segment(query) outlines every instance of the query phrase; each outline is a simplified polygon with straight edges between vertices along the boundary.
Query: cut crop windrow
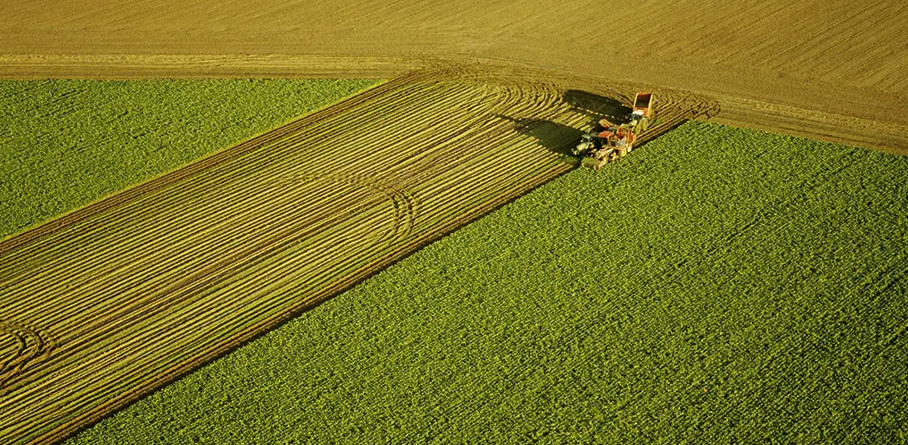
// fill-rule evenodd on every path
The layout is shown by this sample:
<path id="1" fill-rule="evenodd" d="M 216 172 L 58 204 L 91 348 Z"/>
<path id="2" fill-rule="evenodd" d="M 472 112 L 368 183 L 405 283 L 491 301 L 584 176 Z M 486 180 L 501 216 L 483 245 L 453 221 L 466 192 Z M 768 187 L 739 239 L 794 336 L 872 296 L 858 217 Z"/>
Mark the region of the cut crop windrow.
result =
<path id="1" fill-rule="evenodd" d="M 5 316 L 55 335 L 56 341 L 42 360 L 32 359 L 34 346 L 3 349 L 21 351 L 3 367 L 0 410 L 18 413 L 0 420 L 0 436 L 11 443 L 54 440 L 154 388 L 351 285 L 377 269 L 573 167 L 562 153 L 573 141 L 573 133 L 558 134 L 543 142 L 513 122 L 549 122 L 580 130 L 591 117 L 567 104 L 557 87 L 500 80 L 487 82 L 467 71 L 415 73 L 381 85 L 355 97 L 0 243 L 0 308 Z M 658 132 L 699 112 L 697 100 L 666 93 Z"/>

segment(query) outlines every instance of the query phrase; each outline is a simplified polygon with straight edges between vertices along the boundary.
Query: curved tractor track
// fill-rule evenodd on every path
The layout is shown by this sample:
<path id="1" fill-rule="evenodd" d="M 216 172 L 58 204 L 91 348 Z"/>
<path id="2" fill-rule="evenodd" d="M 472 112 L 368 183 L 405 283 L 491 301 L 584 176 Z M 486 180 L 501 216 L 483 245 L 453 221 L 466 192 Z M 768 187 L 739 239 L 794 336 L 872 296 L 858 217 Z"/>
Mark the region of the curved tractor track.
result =
<path id="1" fill-rule="evenodd" d="M 561 153 L 589 121 L 591 114 L 564 101 L 564 92 L 551 85 L 488 80 L 467 71 L 418 72 L 390 81 L 352 98 L 0 243 L 0 430 L 0 443 L 53 442 L 342 290 L 406 254 L 576 165 Z M 666 91 L 659 111 L 663 121 L 652 134 L 709 110 L 708 103 Z M 617 92 L 625 104 L 634 91 Z"/>

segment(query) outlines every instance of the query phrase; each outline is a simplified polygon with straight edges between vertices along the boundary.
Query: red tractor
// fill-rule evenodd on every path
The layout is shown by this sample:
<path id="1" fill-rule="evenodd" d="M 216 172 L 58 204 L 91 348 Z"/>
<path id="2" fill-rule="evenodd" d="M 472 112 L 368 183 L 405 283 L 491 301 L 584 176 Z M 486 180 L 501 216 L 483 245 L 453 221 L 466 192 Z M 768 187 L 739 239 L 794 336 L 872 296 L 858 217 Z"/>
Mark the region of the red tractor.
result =
<path id="1" fill-rule="evenodd" d="M 609 162 L 619 159 L 633 150 L 633 146 L 638 136 L 647 130 L 653 115 L 654 96 L 650 93 L 641 92 L 636 95 L 632 110 L 623 123 L 615 124 L 604 118 L 599 121 L 599 126 L 583 136 L 573 152 L 575 156 L 582 156 L 582 165 L 596 169 Z"/>

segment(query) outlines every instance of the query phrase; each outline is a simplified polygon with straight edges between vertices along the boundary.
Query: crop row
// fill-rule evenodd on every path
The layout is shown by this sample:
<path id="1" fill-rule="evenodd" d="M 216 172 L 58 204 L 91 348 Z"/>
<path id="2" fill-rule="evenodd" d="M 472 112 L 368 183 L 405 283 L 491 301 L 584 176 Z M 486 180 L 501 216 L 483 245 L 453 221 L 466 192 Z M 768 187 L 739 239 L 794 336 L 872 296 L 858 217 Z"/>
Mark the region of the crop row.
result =
<path id="1" fill-rule="evenodd" d="M 356 97 L 63 218 L 0 244 L 0 313 L 7 326 L 32 326 L 32 339 L 53 338 L 36 353 L 34 347 L 4 347 L 1 351 L 8 360 L 0 372 L 0 412 L 9 413 L 0 420 L 0 437 L 13 444 L 39 438 L 52 439 L 89 422 L 333 294 L 384 265 L 540 183 L 571 168 L 557 149 L 574 141 L 570 132 L 547 138 L 513 122 L 550 123 L 572 128 L 582 127 L 590 117 L 564 102 L 557 88 L 482 81 L 465 76 L 446 80 L 423 72 L 396 79 Z M 670 111 L 663 122 L 674 122 Z"/>

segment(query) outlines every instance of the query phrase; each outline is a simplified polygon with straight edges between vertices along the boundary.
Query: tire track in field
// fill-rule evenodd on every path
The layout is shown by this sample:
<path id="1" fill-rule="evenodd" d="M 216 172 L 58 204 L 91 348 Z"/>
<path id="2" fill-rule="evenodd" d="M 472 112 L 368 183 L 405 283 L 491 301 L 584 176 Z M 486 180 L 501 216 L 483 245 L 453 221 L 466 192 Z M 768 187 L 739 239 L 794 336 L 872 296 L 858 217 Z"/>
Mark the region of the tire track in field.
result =
<path id="1" fill-rule="evenodd" d="M 344 184 L 356 186 L 376 191 L 391 203 L 394 209 L 394 224 L 381 237 L 380 242 L 390 242 L 401 241 L 407 238 L 412 230 L 418 207 L 418 198 L 411 193 L 392 184 L 383 183 L 379 180 L 362 175 L 354 174 L 341 175 L 337 174 L 315 174 L 311 175 L 279 178 L 278 181 L 291 183 Z"/>
<path id="2" fill-rule="evenodd" d="M 0 392 L 7 383 L 18 376 L 23 372 L 27 371 L 29 367 L 48 359 L 55 346 L 55 339 L 50 333 L 28 323 L 12 322 L 0 319 L 0 340 L 5 335 L 7 341 L 0 341 Z"/>
<path id="3" fill-rule="evenodd" d="M 8 322 L 0 335 L 0 439 L 9 443 L 49 442 L 60 438 L 346 288 L 393 261 L 570 168 L 555 148 L 515 129 L 510 119 L 547 121 L 578 129 L 589 117 L 567 104 L 558 85 L 496 78 L 469 68 L 453 68 L 412 73 L 170 173 L 0 243 L 0 312 L 6 320 L 30 320 L 30 325 Z M 695 97 L 665 95 L 662 112 L 668 125 L 708 109 Z M 564 136 L 553 145 L 573 143 Z M 604 86 L 626 94 L 621 86 Z"/>

